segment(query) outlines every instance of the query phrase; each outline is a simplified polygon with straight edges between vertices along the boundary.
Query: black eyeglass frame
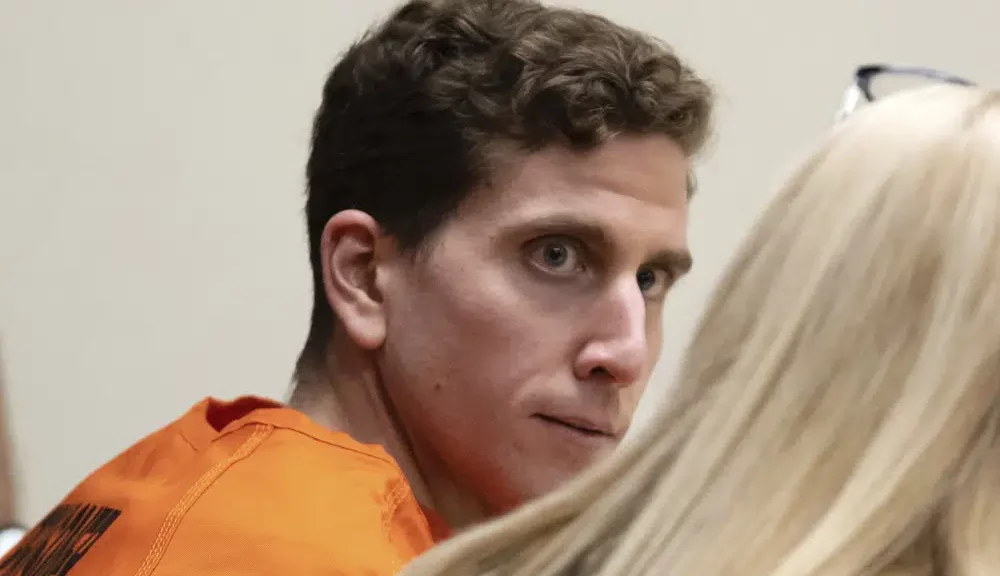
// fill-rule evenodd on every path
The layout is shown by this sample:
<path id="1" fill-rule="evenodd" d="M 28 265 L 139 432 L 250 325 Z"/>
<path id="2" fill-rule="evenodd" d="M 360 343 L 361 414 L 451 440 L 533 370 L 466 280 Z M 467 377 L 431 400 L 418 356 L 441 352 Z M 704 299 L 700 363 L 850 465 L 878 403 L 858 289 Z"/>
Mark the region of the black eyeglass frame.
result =
<path id="1" fill-rule="evenodd" d="M 925 67 L 897 66 L 882 64 L 867 64 L 858 67 L 855 72 L 853 82 L 846 90 L 837 113 L 837 121 L 841 120 L 854 111 L 863 100 L 870 103 L 877 99 L 872 90 L 872 84 L 875 78 L 881 75 L 894 75 L 919 77 L 940 82 L 974 87 L 975 83 L 961 77 L 934 69 Z"/>

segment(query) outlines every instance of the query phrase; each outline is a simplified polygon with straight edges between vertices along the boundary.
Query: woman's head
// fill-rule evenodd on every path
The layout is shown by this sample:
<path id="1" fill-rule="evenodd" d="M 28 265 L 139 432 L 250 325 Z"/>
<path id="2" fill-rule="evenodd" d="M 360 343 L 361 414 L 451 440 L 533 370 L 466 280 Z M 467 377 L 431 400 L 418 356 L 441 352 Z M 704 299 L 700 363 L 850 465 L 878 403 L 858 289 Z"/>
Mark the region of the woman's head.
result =
<path id="1" fill-rule="evenodd" d="M 754 229 L 709 304 L 670 402 L 636 443 L 565 490 L 442 547 L 414 566 L 412 574 L 490 573 L 561 574 L 582 566 L 587 574 L 794 575 L 848 575 L 884 572 L 975 574 L 1000 571 L 1000 546 L 992 537 L 1000 528 L 1000 213 L 1000 95 L 975 89 L 941 86 L 894 96 L 853 115 L 800 167 Z"/>

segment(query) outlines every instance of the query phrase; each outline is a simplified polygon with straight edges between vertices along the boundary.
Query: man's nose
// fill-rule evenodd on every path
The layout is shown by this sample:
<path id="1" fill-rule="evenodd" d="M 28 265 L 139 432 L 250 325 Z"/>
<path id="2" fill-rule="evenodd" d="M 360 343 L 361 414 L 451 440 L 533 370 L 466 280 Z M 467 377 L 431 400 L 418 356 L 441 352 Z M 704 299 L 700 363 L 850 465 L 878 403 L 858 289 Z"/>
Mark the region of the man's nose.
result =
<path id="1" fill-rule="evenodd" d="M 591 334 L 577 358 L 575 368 L 577 378 L 581 380 L 601 379 L 612 385 L 627 386 L 635 384 L 643 377 L 648 357 L 648 344 L 646 332 L 646 301 L 633 276 L 617 282 L 595 303 L 590 320 Z"/>

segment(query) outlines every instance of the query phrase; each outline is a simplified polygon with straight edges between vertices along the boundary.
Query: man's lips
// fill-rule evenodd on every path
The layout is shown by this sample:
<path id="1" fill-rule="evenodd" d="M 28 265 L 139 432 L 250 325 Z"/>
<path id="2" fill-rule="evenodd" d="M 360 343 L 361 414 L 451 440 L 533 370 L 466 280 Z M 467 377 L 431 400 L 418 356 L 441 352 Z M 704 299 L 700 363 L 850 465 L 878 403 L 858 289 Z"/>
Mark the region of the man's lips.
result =
<path id="1" fill-rule="evenodd" d="M 618 434 L 615 433 L 610 425 L 604 425 L 598 424 L 590 420 L 567 416 L 555 416 L 544 414 L 535 414 L 537 418 L 550 424 L 557 425 L 572 429 L 585 435 L 617 438 Z"/>

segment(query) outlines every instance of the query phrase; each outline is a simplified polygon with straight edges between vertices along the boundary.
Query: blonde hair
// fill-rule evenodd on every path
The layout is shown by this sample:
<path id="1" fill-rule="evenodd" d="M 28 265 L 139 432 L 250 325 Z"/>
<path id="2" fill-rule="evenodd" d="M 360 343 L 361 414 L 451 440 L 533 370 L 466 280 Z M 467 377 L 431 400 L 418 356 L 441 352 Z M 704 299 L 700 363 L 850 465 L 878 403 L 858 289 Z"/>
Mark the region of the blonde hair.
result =
<path id="1" fill-rule="evenodd" d="M 713 296 L 689 350 L 674 395 L 637 440 L 558 491 L 503 518 L 463 533 L 425 554 L 404 571 L 405 576 L 552 575 L 819 576 L 955 574 L 964 576 L 1000 574 L 1000 321 L 1000 95 L 979 90 L 944 85 L 894 96 L 859 112 L 836 129 L 823 146 L 800 167 L 750 235 Z"/>

